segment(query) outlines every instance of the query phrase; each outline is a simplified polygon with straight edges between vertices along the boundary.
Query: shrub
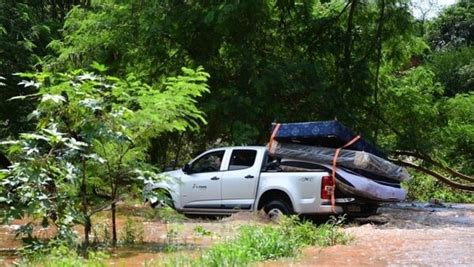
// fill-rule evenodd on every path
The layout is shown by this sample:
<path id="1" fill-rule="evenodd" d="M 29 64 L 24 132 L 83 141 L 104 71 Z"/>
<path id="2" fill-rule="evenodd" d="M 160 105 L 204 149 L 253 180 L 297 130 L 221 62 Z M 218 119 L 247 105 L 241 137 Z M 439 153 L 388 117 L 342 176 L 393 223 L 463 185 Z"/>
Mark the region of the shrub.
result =
<path id="1" fill-rule="evenodd" d="M 143 242 L 144 230 L 142 225 L 135 222 L 129 217 L 128 218 L 127 216 L 125 225 L 121 232 L 120 239 L 121 243 L 125 245 L 134 245 L 138 243 L 142 243 Z"/>

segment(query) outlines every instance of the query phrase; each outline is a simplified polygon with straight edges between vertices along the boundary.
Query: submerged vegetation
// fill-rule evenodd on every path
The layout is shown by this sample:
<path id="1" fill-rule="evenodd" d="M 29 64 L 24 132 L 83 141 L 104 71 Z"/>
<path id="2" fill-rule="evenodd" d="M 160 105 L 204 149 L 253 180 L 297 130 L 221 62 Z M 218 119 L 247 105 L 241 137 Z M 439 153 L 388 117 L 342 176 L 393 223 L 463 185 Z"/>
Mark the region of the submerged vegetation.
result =
<path id="1" fill-rule="evenodd" d="M 352 240 L 351 236 L 343 232 L 339 229 L 338 221 L 334 218 L 327 223 L 319 226 L 314 225 L 308 221 L 301 221 L 295 216 L 282 218 L 277 226 L 269 225 L 262 226 L 256 225 L 245 225 L 240 228 L 235 239 L 217 244 L 204 251 L 197 258 L 191 258 L 188 256 L 179 256 L 163 262 L 149 263 L 150 266 L 217 266 L 245 266 L 251 263 L 293 257 L 300 255 L 302 248 L 306 246 L 327 246 L 339 244 L 346 244 Z"/>
<path id="2" fill-rule="evenodd" d="M 343 220 L 334 218 L 324 224 L 317 226 L 308 221 L 301 221 L 297 216 L 281 218 L 277 225 L 264 225 L 252 223 L 247 225 L 240 226 L 233 237 L 221 241 L 217 240 L 215 244 L 194 253 L 190 256 L 181 252 L 169 254 L 144 263 L 147 266 L 245 266 L 252 263 L 278 259 L 298 257 L 305 246 L 317 246 L 322 247 L 350 243 L 354 238 L 340 229 L 340 225 Z M 49 253 L 32 254 L 18 265 L 23 266 L 107 266 L 108 254 L 104 252 L 90 252 L 86 258 L 82 258 L 75 252 L 65 246 L 54 247 Z M 211 235 L 212 233 L 200 227 L 199 234 Z M 175 250 L 165 250 L 165 252 L 175 252 Z"/>

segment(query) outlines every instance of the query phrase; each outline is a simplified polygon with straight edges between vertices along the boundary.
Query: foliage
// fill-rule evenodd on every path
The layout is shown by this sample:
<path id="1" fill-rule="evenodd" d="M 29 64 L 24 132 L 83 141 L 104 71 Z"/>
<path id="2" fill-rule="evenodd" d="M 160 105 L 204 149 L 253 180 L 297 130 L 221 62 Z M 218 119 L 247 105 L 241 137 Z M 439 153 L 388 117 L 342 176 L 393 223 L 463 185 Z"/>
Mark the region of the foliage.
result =
<path id="1" fill-rule="evenodd" d="M 186 218 L 183 214 L 179 213 L 174 209 L 168 206 L 165 206 L 165 207 L 157 209 L 156 209 L 158 214 L 157 214 L 161 221 L 165 222 L 166 223 L 181 223 L 185 221 L 187 219 Z"/>
<path id="2" fill-rule="evenodd" d="M 12 75 L 13 73 L 34 71 L 39 69 L 44 57 L 51 57 L 54 52 L 46 47 L 53 39 L 61 37 L 59 31 L 62 27 L 66 15 L 73 5 L 80 5 L 85 8 L 91 0 L 36 1 L 26 0 L 0 0 L 0 76 L 5 76 L 4 87 L 0 87 L 0 124 L 4 126 L 0 131 L 0 140 L 11 135 L 15 136 L 23 131 L 30 130 L 35 126 L 27 121 L 26 117 L 35 107 L 35 101 L 12 102 L 6 100 L 12 97 L 36 92 L 37 88 L 32 86 L 26 87 L 15 86 L 21 79 Z"/>
<path id="3" fill-rule="evenodd" d="M 102 222 L 104 223 L 96 223 L 92 226 L 93 242 L 95 244 L 102 244 L 105 246 L 110 246 L 112 242 L 111 241 L 112 237 L 111 239 L 110 228 L 111 228 L 110 223 L 106 222 Z"/>
<path id="4" fill-rule="evenodd" d="M 186 245 L 186 243 L 181 243 L 178 237 L 179 237 L 180 233 L 182 233 L 184 229 L 184 224 L 180 223 L 167 223 L 166 226 L 166 239 L 164 249 L 165 252 L 175 252 Z"/>
<path id="5" fill-rule="evenodd" d="M 356 4 L 352 22 L 354 31 L 347 32 L 348 6 L 342 1 L 244 1 L 236 3 L 211 3 L 207 1 L 175 2 L 121 2 L 108 0 L 94 2 L 91 9 L 73 8 L 64 25 L 64 36 L 50 45 L 60 56 L 47 63 L 48 68 L 62 68 L 88 66 L 93 60 L 99 60 L 111 66 L 110 71 L 119 75 L 132 72 L 152 83 L 162 78 L 156 74 L 176 72 L 181 65 L 203 65 L 211 74 L 210 84 L 213 92 L 203 98 L 201 106 L 208 116 L 209 124 L 198 138 L 196 146 L 200 149 L 217 141 L 239 144 L 264 142 L 268 137 L 268 126 L 273 121 L 295 121 L 337 118 L 367 135 L 370 139 L 373 129 L 377 121 L 367 109 L 377 108 L 380 104 L 374 98 L 378 89 L 372 82 L 375 78 L 377 61 L 397 68 L 405 64 L 414 52 L 419 52 L 424 46 L 420 39 L 412 35 L 411 18 L 406 1 L 385 1 L 382 31 L 378 30 L 378 19 L 382 6 L 369 1 Z M 383 59 L 378 58 L 373 52 L 382 34 Z"/>
<path id="6" fill-rule="evenodd" d="M 474 4 L 468 0 L 459 0 L 457 3 L 444 9 L 438 17 L 434 19 L 428 33 L 428 40 L 431 45 L 431 47 L 437 50 L 444 50 L 456 48 L 462 46 L 472 46 L 474 39 Z"/>
<path id="7" fill-rule="evenodd" d="M 177 167 L 190 158 L 193 151 L 201 151 L 210 146 L 229 144 L 262 144 L 268 140 L 270 122 L 282 122 L 337 119 L 389 152 L 402 149 L 428 154 L 445 164 L 469 174 L 473 173 L 472 89 L 474 78 L 472 35 L 474 26 L 472 1 L 462 0 L 442 11 L 438 17 L 423 23 L 423 33 L 418 33 L 408 0 L 289 1 L 267 0 L 223 1 L 128 1 L 110 0 L 18 1 L 0 0 L 0 139 L 9 136 L 20 141 L 10 147 L 0 146 L 0 155 L 8 150 L 14 162 L 28 160 L 30 165 L 15 165 L 16 176 L 28 181 L 24 183 L 8 182 L 9 191 L 25 192 L 25 197 L 16 199 L 8 194 L 9 201 L 20 206 L 16 216 L 23 210 L 41 217 L 47 214 L 54 220 L 71 221 L 65 200 L 72 195 L 71 206 L 89 206 L 89 213 L 129 193 L 136 194 L 135 178 L 151 177 L 155 171 L 149 164 Z M 13 73 L 41 70 L 42 75 L 31 77 L 43 83 L 24 81 Z M 203 110 L 209 123 L 200 131 L 183 131 L 194 129 L 203 122 Z M 81 174 L 87 174 L 86 188 L 78 191 Z M 199 103 L 193 102 L 206 90 L 207 78 L 212 93 L 203 95 Z M 26 207 L 33 195 L 44 200 Z M 80 192 L 92 197 L 87 205 L 79 196 Z M 55 181 L 67 175 L 65 186 Z M 85 95 L 75 94 L 75 83 Z M 33 189 L 38 181 L 44 184 L 40 189 Z M 203 66 L 211 76 L 204 73 L 198 66 Z M 15 96 L 23 96 L 14 101 L 6 101 Z M 95 61 L 106 64 L 109 68 L 98 65 Z M 138 166 L 142 173 L 133 172 Z M 92 71 L 102 75 L 88 75 Z"/>
<path id="8" fill-rule="evenodd" d="M 268 225 L 264 226 L 254 225 L 246 225 L 241 227 L 237 236 L 234 240 L 229 241 L 215 245 L 205 251 L 197 259 L 193 259 L 178 257 L 172 259 L 163 265 L 170 266 L 245 266 L 254 262 L 277 259 L 284 257 L 293 257 L 299 254 L 302 247 L 310 245 L 326 246 L 331 245 L 348 243 L 352 238 L 346 234 L 342 233 L 334 222 L 330 222 L 324 225 L 316 227 L 308 221 L 302 222 L 295 216 L 287 218 L 283 218 L 277 226 Z"/>
<path id="9" fill-rule="evenodd" d="M 143 226 L 140 225 L 135 222 L 132 218 L 128 217 L 127 217 L 123 228 L 122 231 L 121 239 L 120 240 L 123 245 L 129 245 L 127 246 L 138 244 L 143 242 L 144 235 L 144 231 Z"/>
<path id="10" fill-rule="evenodd" d="M 423 67 L 418 67 L 404 72 L 384 77 L 383 84 L 387 89 L 382 93 L 381 100 L 386 104 L 382 110 L 387 123 L 392 127 L 387 133 L 384 142 L 387 142 L 385 146 L 394 150 L 399 149 L 423 151 L 430 151 L 438 144 L 432 138 L 433 131 L 436 131 L 440 124 L 440 112 L 438 109 L 437 97 L 441 96 L 443 92 L 443 88 L 433 81 L 434 75 L 431 71 Z"/>
<path id="11" fill-rule="evenodd" d="M 451 97 L 452 97 L 459 93 L 465 93 L 472 92 L 472 88 L 474 88 L 474 46 L 462 46 L 455 49 L 442 51 L 429 56 L 427 66 L 436 74 L 436 78 L 445 88 L 445 95 Z"/>
<path id="12" fill-rule="evenodd" d="M 87 259 L 82 257 L 78 255 L 76 251 L 72 250 L 67 246 L 56 246 L 47 253 L 38 253 L 22 259 L 18 265 L 21 266 L 30 266 L 59 267 L 70 267 L 81 266 L 98 267 L 107 266 L 105 261 L 108 257 L 108 255 L 102 252 L 89 252 Z"/>
<path id="13" fill-rule="evenodd" d="M 211 236 L 212 234 L 212 232 L 208 230 L 207 230 L 201 225 L 199 225 L 194 228 L 194 230 L 195 234 L 199 236 Z"/>
<path id="14" fill-rule="evenodd" d="M 474 203 L 474 195 L 469 193 L 463 193 L 458 190 L 450 188 L 445 186 L 441 183 L 428 176 L 420 174 L 414 174 L 412 179 L 408 182 L 404 182 L 404 187 L 406 188 L 408 193 L 407 198 L 409 200 L 413 200 L 426 202 L 435 199 L 439 200 L 443 202 L 452 203 Z"/>
<path id="15" fill-rule="evenodd" d="M 77 70 L 66 73 L 52 73 L 46 72 L 24 75 L 34 80 L 25 84 L 33 83 L 39 87 L 39 92 L 35 94 L 15 97 L 11 99 L 39 98 L 39 105 L 29 118 L 37 122 L 35 132 L 21 134 L 19 140 L 3 141 L 2 145 L 7 146 L 13 165 L 1 173 L 2 202 L 6 202 L 10 208 L 5 211 L 5 219 L 18 218 L 30 216 L 34 219 L 42 219 L 46 226 L 50 221 L 70 232 L 74 223 L 82 223 L 85 228 L 85 246 L 91 229 L 90 216 L 112 204 L 112 216 L 115 217 L 115 203 L 127 194 L 136 193 L 149 181 L 159 179 L 153 167 L 146 164 L 146 153 L 149 138 L 156 136 L 163 132 L 182 131 L 189 128 L 194 129 L 201 123 L 205 122 L 202 112 L 196 107 L 194 99 L 207 91 L 206 81 L 208 76 L 201 68 L 194 70 L 183 68 L 183 75 L 166 78 L 161 85 L 154 88 L 139 81 L 132 75 L 123 80 L 114 77 Z M 95 63 L 93 67 L 99 72 L 106 70 L 104 66 Z M 112 243 L 116 241 L 115 223 L 113 223 Z"/>
<path id="16" fill-rule="evenodd" d="M 439 148 L 439 153 L 443 153 L 450 163 L 458 168 L 462 173 L 474 173 L 474 163 L 472 160 L 474 157 L 474 118 L 472 115 L 474 111 L 474 93 L 472 92 L 465 94 L 458 94 L 454 97 L 446 99 L 442 101 L 441 110 L 443 118 L 446 122 L 445 126 L 439 132 L 436 137 L 438 142 L 444 144 L 443 148 Z"/>

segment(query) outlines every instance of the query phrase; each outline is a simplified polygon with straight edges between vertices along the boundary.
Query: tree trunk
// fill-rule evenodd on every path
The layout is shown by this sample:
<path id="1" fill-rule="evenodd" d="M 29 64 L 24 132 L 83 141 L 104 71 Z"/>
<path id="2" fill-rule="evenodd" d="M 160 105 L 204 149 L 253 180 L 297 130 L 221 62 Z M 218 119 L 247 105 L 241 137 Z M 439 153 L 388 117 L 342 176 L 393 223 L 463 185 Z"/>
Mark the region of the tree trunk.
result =
<path id="1" fill-rule="evenodd" d="M 385 7 L 385 0 L 381 0 L 380 14 L 376 38 L 377 46 L 376 45 L 377 53 L 377 60 L 375 77 L 374 92 L 373 96 L 374 98 L 373 112 L 378 112 L 378 99 L 379 83 L 380 69 L 382 58 L 382 52 L 383 30 L 384 19 Z M 377 140 L 379 132 L 379 128 L 377 127 L 374 132 L 374 137 L 377 142 Z"/>
<path id="2" fill-rule="evenodd" d="M 86 163 L 84 158 L 82 158 L 82 178 L 80 190 L 81 199 L 82 205 L 82 209 L 84 220 L 84 251 L 87 251 L 87 249 L 89 245 L 89 236 L 91 228 L 91 224 L 90 217 L 88 213 L 87 189 L 86 180 Z"/>
<path id="3" fill-rule="evenodd" d="M 180 153 L 182 149 L 182 141 L 184 134 L 185 133 L 181 133 L 180 135 L 179 133 L 178 139 L 176 145 L 175 158 L 173 164 L 173 169 L 175 169 L 179 161 Z"/>
<path id="4" fill-rule="evenodd" d="M 116 222 L 116 204 L 115 202 L 111 204 L 112 222 L 112 246 L 115 247 L 117 243 L 117 239 Z"/>
<path id="5" fill-rule="evenodd" d="M 353 32 L 353 28 L 354 26 L 353 21 L 355 10 L 357 4 L 357 0 L 352 0 L 351 2 L 347 24 L 346 36 L 346 40 L 344 50 L 344 66 L 345 64 L 347 79 L 348 77 L 350 87 L 352 87 L 352 76 L 350 72 L 350 70 L 352 63 L 351 53 L 353 36 L 352 37 Z"/>
<path id="6" fill-rule="evenodd" d="M 115 176 L 114 181 L 114 183 L 112 183 L 112 193 L 111 191 L 112 201 L 113 201 L 111 205 L 112 223 L 112 245 L 114 248 L 117 244 L 117 235 L 116 216 L 116 208 L 117 192 L 117 188 L 115 183 L 117 178 Z"/>
<path id="7" fill-rule="evenodd" d="M 375 105 L 378 105 L 378 99 L 379 79 L 380 69 L 382 57 L 382 52 L 383 30 L 384 19 L 385 5 L 385 0 L 381 0 L 380 14 L 378 26 L 376 39 L 377 43 L 377 61 L 375 78 L 374 91 L 374 99 Z"/>
<path id="8" fill-rule="evenodd" d="M 90 216 L 85 216 L 84 221 L 84 244 L 85 250 L 86 252 L 89 245 L 89 242 L 90 244 L 89 238 L 91 230 L 91 221 Z"/>

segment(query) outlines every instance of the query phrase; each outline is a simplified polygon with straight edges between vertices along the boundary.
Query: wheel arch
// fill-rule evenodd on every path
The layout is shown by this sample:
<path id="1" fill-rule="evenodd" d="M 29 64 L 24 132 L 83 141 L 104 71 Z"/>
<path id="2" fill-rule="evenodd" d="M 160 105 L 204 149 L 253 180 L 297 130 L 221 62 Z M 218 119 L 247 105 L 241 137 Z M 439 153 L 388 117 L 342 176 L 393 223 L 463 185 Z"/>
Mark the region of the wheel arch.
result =
<path id="1" fill-rule="evenodd" d="M 263 208 L 263 206 L 273 200 L 281 200 L 288 204 L 290 209 L 293 211 L 295 210 L 294 202 L 293 202 L 289 193 L 281 189 L 279 189 L 273 188 L 275 189 L 270 189 L 264 192 L 259 198 L 257 204 L 257 210 L 259 210 Z"/>
<path id="2" fill-rule="evenodd" d="M 156 186 L 150 189 L 150 191 L 152 191 L 159 192 L 159 191 L 163 192 L 163 195 L 168 196 L 169 196 L 172 202 L 174 208 L 177 204 L 177 195 L 175 194 L 173 194 L 173 190 L 170 188 L 163 186 Z M 149 201 L 147 198 L 146 201 Z"/>

